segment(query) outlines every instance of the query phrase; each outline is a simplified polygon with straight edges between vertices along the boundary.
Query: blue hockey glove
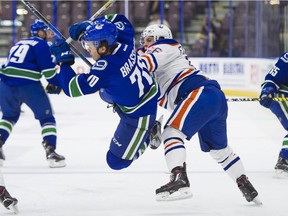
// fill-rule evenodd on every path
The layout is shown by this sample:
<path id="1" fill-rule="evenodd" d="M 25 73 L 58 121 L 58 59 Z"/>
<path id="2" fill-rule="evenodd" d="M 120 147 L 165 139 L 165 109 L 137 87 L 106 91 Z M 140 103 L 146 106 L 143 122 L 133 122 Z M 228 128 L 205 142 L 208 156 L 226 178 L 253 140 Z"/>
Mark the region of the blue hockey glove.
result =
<path id="1" fill-rule="evenodd" d="M 273 99 L 275 95 L 276 89 L 277 89 L 275 85 L 271 83 L 267 83 L 267 85 L 266 83 L 262 89 L 260 96 L 260 104 L 265 107 L 268 108 L 270 108 L 272 105 L 274 101 L 273 100 Z"/>
<path id="2" fill-rule="evenodd" d="M 69 33 L 71 38 L 76 41 L 81 38 L 78 37 L 86 30 L 86 28 L 91 24 L 93 24 L 89 21 L 83 21 L 85 22 L 80 22 L 73 25 L 69 28 Z"/>
<path id="3" fill-rule="evenodd" d="M 51 84 L 48 84 L 45 89 L 47 93 L 52 94 L 60 94 L 60 93 L 62 89 L 61 87 Z"/>
<path id="4" fill-rule="evenodd" d="M 54 55 L 56 59 L 56 63 L 59 64 L 61 63 L 70 65 L 74 64 L 75 57 L 74 56 L 69 46 L 65 41 L 64 39 L 57 39 L 50 47 L 50 52 Z"/>

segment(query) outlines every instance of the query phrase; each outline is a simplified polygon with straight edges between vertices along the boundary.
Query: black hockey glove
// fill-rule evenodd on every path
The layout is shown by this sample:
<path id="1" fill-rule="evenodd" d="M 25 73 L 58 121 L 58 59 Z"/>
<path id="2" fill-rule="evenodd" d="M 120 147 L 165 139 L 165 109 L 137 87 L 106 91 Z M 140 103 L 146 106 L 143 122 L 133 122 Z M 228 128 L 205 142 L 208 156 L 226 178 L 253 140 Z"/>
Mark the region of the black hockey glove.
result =
<path id="1" fill-rule="evenodd" d="M 47 93 L 52 94 L 60 94 L 60 93 L 62 89 L 61 87 L 51 84 L 48 84 L 45 89 Z"/>
<path id="2" fill-rule="evenodd" d="M 61 64 L 66 64 L 70 65 L 74 64 L 75 57 L 74 56 L 69 46 L 64 39 L 57 39 L 55 43 L 53 43 L 50 47 L 50 52 L 54 55 L 56 59 L 56 63 L 58 64 L 63 63 Z"/>

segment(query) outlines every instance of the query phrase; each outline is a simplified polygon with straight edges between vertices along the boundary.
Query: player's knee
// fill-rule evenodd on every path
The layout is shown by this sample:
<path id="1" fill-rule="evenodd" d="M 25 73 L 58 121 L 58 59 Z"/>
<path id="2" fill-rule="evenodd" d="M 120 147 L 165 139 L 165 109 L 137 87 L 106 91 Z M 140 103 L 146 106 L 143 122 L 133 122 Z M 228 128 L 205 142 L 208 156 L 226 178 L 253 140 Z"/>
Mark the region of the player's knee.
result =
<path id="1" fill-rule="evenodd" d="M 186 136 L 180 131 L 178 129 L 171 127 L 170 128 L 169 126 L 165 128 L 162 134 L 162 139 L 164 142 L 165 144 L 165 140 L 175 137 L 180 138 L 183 140 L 184 140 Z"/>
<path id="2" fill-rule="evenodd" d="M 218 161 L 222 161 L 224 160 L 232 154 L 233 152 L 232 148 L 229 146 L 226 147 L 226 148 L 218 150 L 211 150 L 210 153 L 211 157 L 217 161 L 220 162 Z"/>
<path id="3" fill-rule="evenodd" d="M 118 170 L 119 170 L 129 167 L 132 162 L 132 160 L 125 160 L 116 156 L 109 150 L 106 155 L 106 159 L 107 163 L 111 169 Z"/>
<path id="4" fill-rule="evenodd" d="M 13 125 L 14 125 L 18 122 L 20 115 L 20 114 L 12 117 L 8 117 L 3 115 L 2 120 L 5 120 L 9 122 Z"/>
<path id="5" fill-rule="evenodd" d="M 40 121 L 40 125 L 43 126 L 49 124 L 54 124 L 52 125 L 56 124 L 56 121 L 54 116 L 51 116 L 51 117 L 39 120 Z"/>

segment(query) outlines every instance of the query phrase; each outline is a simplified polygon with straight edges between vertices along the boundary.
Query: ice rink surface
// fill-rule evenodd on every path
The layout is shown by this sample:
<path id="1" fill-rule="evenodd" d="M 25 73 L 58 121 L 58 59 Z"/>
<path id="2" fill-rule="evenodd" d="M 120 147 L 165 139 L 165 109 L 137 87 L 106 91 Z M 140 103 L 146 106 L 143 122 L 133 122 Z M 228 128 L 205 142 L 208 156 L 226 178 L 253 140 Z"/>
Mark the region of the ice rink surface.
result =
<path id="1" fill-rule="evenodd" d="M 287 216 L 288 207 L 286 203 L 288 188 L 288 179 L 279 179 L 273 178 L 274 170 L 283 137 L 286 133 L 272 113 L 255 102 L 229 102 L 228 132 L 229 142 L 234 151 L 241 157 L 250 180 L 258 191 L 259 196 L 263 203 L 260 207 L 246 201 L 236 185 L 209 155 L 200 151 L 197 136 L 193 137 L 191 141 L 186 143 L 187 155 L 187 166 L 193 197 L 186 200 L 159 202 L 155 201 L 155 189 L 169 181 L 169 176 L 165 162 L 162 145 L 158 150 L 148 149 L 142 157 L 124 171 L 113 171 L 106 164 L 105 156 L 111 139 L 119 119 L 116 113 L 106 107 L 97 94 L 78 98 L 69 98 L 63 94 L 57 95 L 50 95 L 54 107 L 58 130 L 58 142 L 57 153 L 65 155 L 67 164 L 65 168 L 49 168 L 45 158 L 44 150 L 41 144 L 40 126 L 29 109 L 23 105 L 24 112 L 4 147 L 6 159 L 3 169 L 6 185 L 10 193 L 18 199 L 19 215 L 24 216 L 186 216 L 190 215 L 199 216 L 225 216 L 229 215 L 238 216 Z M 0 216 L 14 215 L 0 205 Z"/>

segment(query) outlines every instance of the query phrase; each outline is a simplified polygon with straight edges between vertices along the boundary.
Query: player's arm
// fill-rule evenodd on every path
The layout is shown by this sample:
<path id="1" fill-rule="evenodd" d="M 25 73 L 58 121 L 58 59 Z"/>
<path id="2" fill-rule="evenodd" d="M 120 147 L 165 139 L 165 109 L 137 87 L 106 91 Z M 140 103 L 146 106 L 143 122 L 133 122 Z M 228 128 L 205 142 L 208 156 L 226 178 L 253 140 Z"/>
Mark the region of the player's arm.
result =
<path id="1" fill-rule="evenodd" d="M 117 41 L 121 43 L 128 44 L 134 44 L 134 41 L 135 31 L 133 26 L 130 22 L 125 15 L 119 14 L 109 14 L 104 17 L 109 20 L 116 25 L 116 26 L 118 30 L 118 34 Z"/>
<path id="2" fill-rule="evenodd" d="M 71 67 L 72 64 L 74 64 L 74 57 L 68 44 L 62 39 L 58 39 L 54 44 L 50 46 L 51 53 L 55 56 L 57 64 L 61 65 L 60 66 L 60 70 L 59 74 L 60 78 L 60 85 L 67 96 L 72 97 L 78 97 L 80 96 L 94 93 L 98 91 L 100 87 L 99 78 L 92 72 L 96 70 L 97 63 L 93 66 L 89 74 L 76 74 L 74 70 Z"/>
<path id="3" fill-rule="evenodd" d="M 264 82 L 261 86 L 262 86 L 262 89 L 260 95 L 260 104 L 266 108 L 270 108 L 272 105 L 274 101 L 273 100 L 274 97 L 276 92 L 281 88 L 282 84 L 283 83 L 287 83 L 288 81 L 288 53 L 284 53 L 278 60 L 271 70 L 268 73 L 265 77 L 265 81 Z"/>
<path id="4" fill-rule="evenodd" d="M 53 63 L 51 54 L 49 48 L 48 44 L 45 42 L 41 43 L 38 43 L 33 50 L 34 51 L 37 64 L 40 69 L 41 73 L 49 83 L 50 83 L 57 86 L 59 85 L 59 78 L 56 71 L 55 63 Z"/>
<path id="5" fill-rule="evenodd" d="M 264 84 L 268 83 L 272 83 L 277 87 L 279 88 L 283 83 L 287 83 L 288 81 L 288 52 L 283 54 L 282 55 L 278 60 L 274 66 L 268 73 L 265 77 L 265 79 Z"/>

